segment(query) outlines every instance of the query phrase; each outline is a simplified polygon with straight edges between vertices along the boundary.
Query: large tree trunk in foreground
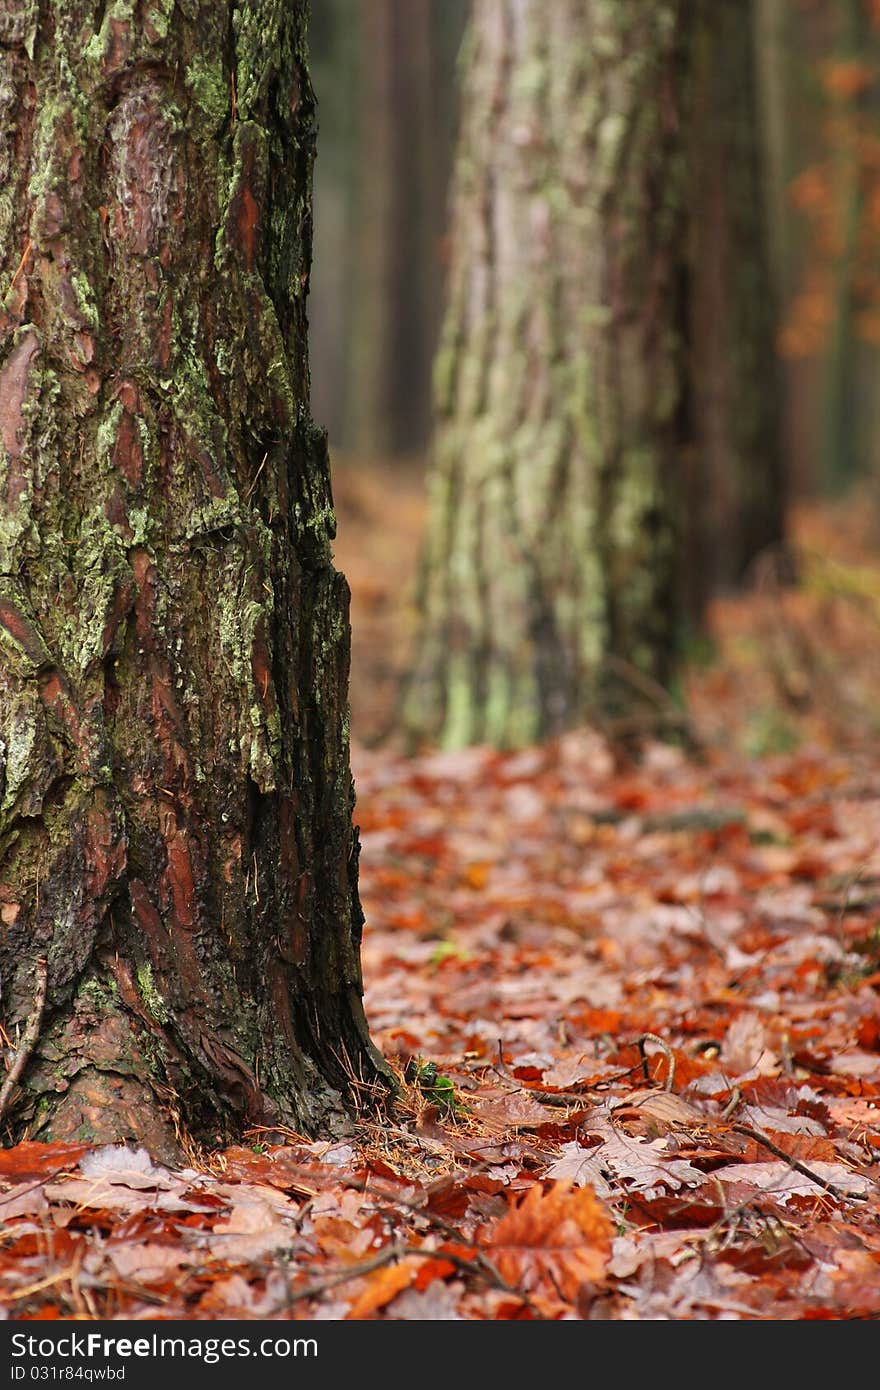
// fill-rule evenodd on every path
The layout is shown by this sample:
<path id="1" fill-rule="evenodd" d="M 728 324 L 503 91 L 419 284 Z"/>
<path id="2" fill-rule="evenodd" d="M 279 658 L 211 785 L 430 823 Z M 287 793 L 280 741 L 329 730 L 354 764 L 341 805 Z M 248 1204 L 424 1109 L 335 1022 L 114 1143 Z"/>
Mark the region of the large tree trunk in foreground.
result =
<path id="1" fill-rule="evenodd" d="M 782 544 L 784 529 L 784 468 L 781 405 L 782 371 L 775 349 L 776 319 L 758 125 L 758 98 L 751 0 L 699 0 L 694 51 L 694 94 L 690 125 L 690 363 L 694 433 L 694 473 L 687 511 L 690 563 L 687 602 L 692 618 L 699 619 L 705 600 L 719 589 L 740 583 L 757 557 Z"/>
<path id="2" fill-rule="evenodd" d="M 32 1023 L 43 960 L 48 993 L 36 1044 L 6 1117 L 8 1134 L 45 1138 L 138 1138 L 165 1152 L 175 1124 L 208 1141 L 247 1123 L 313 1128 L 343 1109 L 345 1093 L 377 1075 L 361 1007 L 356 856 L 347 742 L 348 589 L 331 564 L 333 517 L 324 437 L 309 419 L 305 303 L 309 267 L 312 98 L 303 60 L 303 2 L 191 0 L 187 3 L 71 0 L 63 5 L 5 6 L 0 14 L 2 333 L 0 420 L 3 515 L 0 531 L 0 732 L 3 742 L 0 896 L 3 1025 L 13 1045 Z"/>
<path id="3" fill-rule="evenodd" d="M 675 516 L 685 405 L 680 283 L 683 263 L 681 102 L 688 84 L 683 41 L 689 0 L 625 1 L 611 5 L 595 0 L 474 0 L 452 207 L 452 252 L 446 321 L 435 368 L 436 433 L 423 597 L 423 629 L 405 714 L 412 731 L 454 746 L 479 740 L 520 745 L 601 710 L 619 715 L 669 680 L 675 655 Z"/>

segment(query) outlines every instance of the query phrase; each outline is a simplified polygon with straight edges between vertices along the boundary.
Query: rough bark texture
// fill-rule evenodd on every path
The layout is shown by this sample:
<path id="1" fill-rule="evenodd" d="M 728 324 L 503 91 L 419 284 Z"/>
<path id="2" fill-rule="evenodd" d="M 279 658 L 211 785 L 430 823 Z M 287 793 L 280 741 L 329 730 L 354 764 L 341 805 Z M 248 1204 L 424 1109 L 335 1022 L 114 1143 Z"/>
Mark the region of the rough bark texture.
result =
<path id="1" fill-rule="evenodd" d="M 454 178 L 448 309 L 435 371 L 436 432 L 422 603 L 423 631 L 405 712 L 410 729 L 451 746 L 482 740 L 512 745 L 525 743 L 603 708 L 618 711 L 670 677 L 675 641 L 675 499 L 685 407 L 680 282 L 683 237 L 681 104 L 687 88 L 686 0 L 553 0 L 475 0 L 466 56 L 459 154 Z"/>
<path id="2" fill-rule="evenodd" d="M 690 567 L 686 601 L 692 617 L 698 619 L 705 599 L 719 589 L 740 582 L 757 556 L 782 543 L 784 530 L 783 436 L 781 415 L 782 375 L 775 348 L 776 316 L 758 128 L 758 102 L 751 0 L 698 0 L 690 154 L 690 366 L 695 449 L 688 510 Z"/>
<path id="3" fill-rule="evenodd" d="M 48 997 L 39 1040 L 23 1079 L 9 1132 L 47 1138 L 137 1138 L 168 1152 L 175 1122 L 204 1140 L 248 1123 L 313 1128 L 341 1110 L 350 1078 L 376 1076 L 361 1005 L 355 837 L 347 741 L 348 588 L 331 563 L 333 516 L 324 436 L 309 418 L 305 306 L 311 239 L 312 98 L 303 58 L 305 7 L 299 0 L 67 0 L 0 2 L 0 239 L 3 285 L 0 379 L 0 737 L 0 960 L 3 1026 L 13 1043 L 32 1012 L 39 959 L 48 960 Z"/>

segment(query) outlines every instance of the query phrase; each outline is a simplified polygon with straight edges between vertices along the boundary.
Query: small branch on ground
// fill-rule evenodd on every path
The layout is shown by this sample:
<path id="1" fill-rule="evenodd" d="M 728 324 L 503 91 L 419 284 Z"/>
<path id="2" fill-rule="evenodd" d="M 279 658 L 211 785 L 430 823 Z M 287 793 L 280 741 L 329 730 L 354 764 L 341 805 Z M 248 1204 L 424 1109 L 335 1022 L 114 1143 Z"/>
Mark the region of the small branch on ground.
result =
<path id="1" fill-rule="evenodd" d="M 658 1036 L 652 1033 L 644 1033 L 636 1041 L 640 1052 L 643 1075 L 646 1082 L 651 1082 L 652 1078 L 649 1073 L 647 1056 L 645 1050 L 645 1043 L 650 1041 L 660 1047 L 667 1059 L 669 1066 L 668 1074 L 663 1088 L 667 1091 L 671 1091 L 673 1087 L 675 1071 L 675 1057 L 669 1045 Z"/>
<path id="2" fill-rule="evenodd" d="M 397 1260 L 409 1257 L 446 1261 L 464 1272 L 479 1276 L 496 1287 L 528 1302 L 520 1291 L 505 1281 L 491 1263 L 480 1256 L 471 1261 L 444 1250 L 429 1250 L 400 1243 L 395 1243 L 388 1246 L 370 1258 L 289 1292 L 286 1304 L 317 1297 L 325 1292 L 342 1284 L 367 1275 Z"/>
<path id="3" fill-rule="evenodd" d="M 866 1194 L 858 1192 L 846 1192 L 831 1182 L 825 1179 L 806 1165 L 792 1156 L 759 1131 L 743 1124 L 736 1123 L 730 1126 L 731 1130 L 753 1140 L 765 1148 L 775 1156 L 785 1161 L 791 1168 L 818 1185 L 836 1199 L 843 1201 L 849 1199 L 861 1201 L 867 1200 Z"/>

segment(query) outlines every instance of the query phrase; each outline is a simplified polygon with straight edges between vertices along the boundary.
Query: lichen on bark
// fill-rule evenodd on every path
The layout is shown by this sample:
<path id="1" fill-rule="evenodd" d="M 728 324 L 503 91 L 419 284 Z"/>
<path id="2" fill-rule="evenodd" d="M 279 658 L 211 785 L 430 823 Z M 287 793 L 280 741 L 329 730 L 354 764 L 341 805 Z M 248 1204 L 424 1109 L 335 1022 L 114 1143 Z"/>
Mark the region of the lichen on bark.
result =
<path id="1" fill-rule="evenodd" d="M 534 0 L 476 0 L 466 52 L 459 154 L 454 179 L 447 315 L 435 366 L 435 436 L 421 602 L 421 632 L 404 713 L 411 734 L 453 746 L 483 740 L 502 745 L 524 744 L 591 716 L 621 714 L 670 677 L 676 645 L 674 563 L 685 368 L 679 302 L 684 174 L 679 123 L 687 91 L 687 0 L 644 5 L 632 0 L 563 0 L 548 6 Z"/>
<path id="2" fill-rule="evenodd" d="M 36 8 L 33 26 L 0 27 L 0 103 L 14 124 L 14 149 L 0 147 L 0 221 L 9 218 L 0 267 L 0 739 L 0 955 L 4 1025 L 11 1039 L 29 1015 L 36 958 L 49 959 L 45 1026 L 13 1111 L 11 1133 L 36 1137 L 147 1138 L 154 1148 L 173 1149 L 175 1124 L 208 1141 L 250 1123 L 313 1129 L 349 1108 L 353 1086 L 371 1085 L 382 1070 L 363 1021 L 347 713 L 348 590 L 331 563 L 333 525 L 326 441 L 309 417 L 305 303 L 310 256 L 313 102 L 305 64 L 304 3 L 76 2 Z"/>

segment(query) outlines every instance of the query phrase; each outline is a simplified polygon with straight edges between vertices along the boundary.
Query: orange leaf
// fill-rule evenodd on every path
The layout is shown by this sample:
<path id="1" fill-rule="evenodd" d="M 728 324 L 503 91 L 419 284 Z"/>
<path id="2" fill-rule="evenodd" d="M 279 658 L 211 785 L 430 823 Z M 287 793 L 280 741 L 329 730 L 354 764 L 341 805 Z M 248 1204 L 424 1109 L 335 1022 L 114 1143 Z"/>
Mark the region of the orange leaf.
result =
<path id="1" fill-rule="evenodd" d="M 439 1258 L 435 1260 L 423 1260 L 421 1269 L 417 1272 L 414 1282 L 414 1286 L 417 1291 L 422 1291 L 437 1279 L 446 1279 L 456 1271 L 457 1266 L 447 1259 Z"/>
<path id="2" fill-rule="evenodd" d="M 574 1301 L 581 1285 L 602 1278 L 610 1255 L 613 1225 L 591 1186 L 576 1188 L 564 1181 L 553 1186 L 545 1194 L 538 1183 L 532 1187 L 521 1202 L 498 1221 L 491 1234 L 491 1253 L 501 1275 L 509 1283 L 525 1290 L 536 1290 L 547 1283 L 570 1303 Z"/>
<path id="3" fill-rule="evenodd" d="M 469 864 L 464 868 L 463 878 L 466 885 L 474 891 L 480 891 L 486 887 L 492 865 L 487 862 L 478 861 Z"/>
<path id="4" fill-rule="evenodd" d="M 412 1257 L 407 1257 L 395 1264 L 387 1266 L 375 1271 L 366 1279 L 366 1286 L 353 1304 L 348 1314 L 348 1318 L 354 1320 L 367 1318 L 374 1312 L 388 1304 L 397 1294 L 409 1286 L 421 1261 Z"/>
<path id="5" fill-rule="evenodd" d="M 52 1176 L 67 1168 L 75 1168 L 79 1159 L 88 1149 L 89 1145 L 78 1143 L 61 1143 L 47 1144 L 34 1141 L 26 1141 L 8 1149 L 0 1150 L 0 1176 L 22 1180 Z"/>
<path id="6" fill-rule="evenodd" d="M 840 61 L 826 65 L 822 75 L 822 82 L 829 94 L 843 100 L 850 100 L 866 90 L 873 82 L 876 73 L 870 65 L 856 61 L 844 62 Z"/>

